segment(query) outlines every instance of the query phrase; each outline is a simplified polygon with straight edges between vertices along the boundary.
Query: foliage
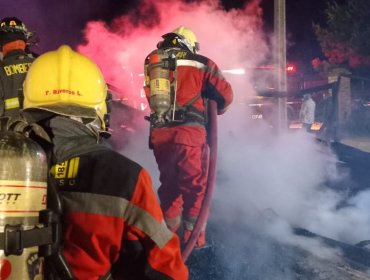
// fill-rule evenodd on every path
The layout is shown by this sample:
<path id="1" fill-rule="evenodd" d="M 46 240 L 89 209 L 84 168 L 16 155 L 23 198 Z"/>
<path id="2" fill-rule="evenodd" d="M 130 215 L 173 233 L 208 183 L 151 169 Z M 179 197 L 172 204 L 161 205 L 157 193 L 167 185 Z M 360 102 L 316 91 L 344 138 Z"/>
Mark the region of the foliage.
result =
<path id="1" fill-rule="evenodd" d="M 369 22 L 370 18 L 369 0 L 347 0 L 340 4 L 335 0 L 330 0 L 325 11 L 326 19 L 326 27 L 316 23 L 313 24 L 315 33 L 323 51 L 330 64 L 336 64 L 349 66 L 351 68 L 355 68 L 362 65 L 370 64 L 370 26 Z"/>

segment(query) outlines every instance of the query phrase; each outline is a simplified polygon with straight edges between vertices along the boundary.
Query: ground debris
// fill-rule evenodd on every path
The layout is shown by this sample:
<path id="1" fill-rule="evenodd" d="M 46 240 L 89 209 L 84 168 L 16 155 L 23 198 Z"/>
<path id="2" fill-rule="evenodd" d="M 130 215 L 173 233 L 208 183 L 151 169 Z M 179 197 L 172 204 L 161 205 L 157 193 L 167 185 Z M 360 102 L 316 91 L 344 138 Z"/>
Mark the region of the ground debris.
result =
<path id="1" fill-rule="evenodd" d="M 356 258 L 348 258 L 344 257 L 333 260 L 314 255 L 301 247 L 282 244 L 276 241 L 254 233 L 245 229 L 239 229 L 241 232 L 237 233 L 238 229 L 233 228 L 233 233 L 227 232 L 226 226 L 223 230 L 219 228 L 213 228 L 211 224 L 208 233 L 208 246 L 203 249 L 193 251 L 187 262 L 190 272 L 190 280 L 370 280 L 370 267 L 361 263 L 355 262 Z M 350 253 L 356 253 L 353 249 Z M 343 243 L 338 243 L 338 247 Z M 235 238 L 236 234 L 239 238 Z M 243 236 L 242 240 L 239 236 Z"/>

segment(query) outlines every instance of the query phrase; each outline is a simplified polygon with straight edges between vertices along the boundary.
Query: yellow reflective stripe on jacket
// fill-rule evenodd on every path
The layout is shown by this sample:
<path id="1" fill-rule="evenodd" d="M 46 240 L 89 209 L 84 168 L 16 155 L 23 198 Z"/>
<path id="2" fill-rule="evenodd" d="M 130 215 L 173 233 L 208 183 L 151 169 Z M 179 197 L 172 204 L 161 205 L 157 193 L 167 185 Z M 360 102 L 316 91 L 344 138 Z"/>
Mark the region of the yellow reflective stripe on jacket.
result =
<path id="1" fill-rule="evenodd" d="M 13 98 L 5 99 L 5 109 L 7 110 L 12 109 L 19 108 L 19 100 L 16 96 L 16 98 Z"/>
<path id="2" fill-rule="evenodd" d="M 64 179 L 68 178 L 69 179 L 73 179 L 77 177 L 78 172 L 80 157 L 76 157 L 69 160 L 56 164 L 52 166 L 50 172 L 53 177 L 57 179 Z"/>
<path id="3" fill-rule="evenodd" d="M 80 158 L 78 157 L 74 158 L 73 158 L 69 161 L 70 165 L 68 171 L 68 178 L 74 178 L 76 177 L 78 172 L 79 162 Z"/>
<path id="4" fill-rule="evenodd" d="M 106 195 L 78 192 L 62 191 L 63 204 L 67 212 L 81 212 L 97 214 L 123 218 L 127 223 L 137 228 L 143 232 L 153 240 L 159 248 L 163 248 L 170 239 L 172 238 L 173 234 L 167 227 L 164 222 L 160 223 L 149 213 L 141 208 L 134 205 L 124 198 Z M 90 202 L 94 200 L 94 204 Z"/>

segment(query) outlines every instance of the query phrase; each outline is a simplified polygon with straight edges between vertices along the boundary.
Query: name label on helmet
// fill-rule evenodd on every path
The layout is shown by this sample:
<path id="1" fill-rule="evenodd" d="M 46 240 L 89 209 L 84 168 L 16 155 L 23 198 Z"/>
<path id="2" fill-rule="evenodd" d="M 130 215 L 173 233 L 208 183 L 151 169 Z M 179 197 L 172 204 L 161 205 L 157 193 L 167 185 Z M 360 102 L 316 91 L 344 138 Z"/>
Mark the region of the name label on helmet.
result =
<path id="1" fill-rule="evenodd" d="M 76 91 L 68 89 L 52 89 L 54 90 L 49 90 L 45 91 L 45 95 L 55 95 L 62 94 L 67 93 L 65 94 L 73 95 L 82 96 L 82 95 L 78 90 Z"/>
<path id="2" fill-rule="evenodd" d="M 9 76 L 17 74 L 22 74 L 27 73 L 28 69 L 29 70 L 31 63 L 19 63 L 21 64 L 16 64 L 5 66 L 4 65 L 4 70 L 7 76 Z"/>

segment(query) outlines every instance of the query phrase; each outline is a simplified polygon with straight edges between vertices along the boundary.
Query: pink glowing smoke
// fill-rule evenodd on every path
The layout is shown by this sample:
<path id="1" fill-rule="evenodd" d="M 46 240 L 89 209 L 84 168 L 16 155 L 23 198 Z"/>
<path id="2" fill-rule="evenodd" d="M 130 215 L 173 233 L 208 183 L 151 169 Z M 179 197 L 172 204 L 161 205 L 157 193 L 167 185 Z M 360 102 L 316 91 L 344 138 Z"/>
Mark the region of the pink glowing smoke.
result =
<path id="1" fill-rule="evenodd" d="M 214 60 L 223 70 L 238 69 L 250 69 L 263 60 L 267 52 L 267 46 L 262 31 L 262 13 L 259 6 L 260 0 L 251 1 L 244 9 L 235 9 L 228 11 L 224 11 L 217 0 L 188 4 L 180 2 L 154 1 L 143 1 L 142 7 L 138 7 L 136 14 L 125 14 L 113 20 L 111 25 L 98 21 L 89 22 L 84 30 L 86 43 L 78 47 L 79 51 L 92 58 L 101 68 L 108 83 L 116 88 L 115 98 L 125 99 L 130 106 L 137 107 L 146 101 L 141 92 L 143 81 L 143 65 L 145 57 L 155 48 L 162 35 L 171 31 L 180 25 L 184 25 L 192 29 L 197 36 L 201 48 L 200 53 Z M 247 73 L 242 78 L 233 76 L 228 77 L 236 93 L 242 95 L 252 91 Z"/>
<path id="2" fill-rule="evenodd" d="M 243 9 L 224 11 L 216 0 L 210 0 L 189 4 L 173 1 L 153 1 L 147 0 L 134 12 L 114 19 L 110 25 L 103 22 L 89 22 L 85 29 L 86 44 L 79 46 L 78 50 L 90 57 L 100 66 L 108 83 L 118 89 L 115 98 L 127 99 L 127 103 L 135 108 L 148 102 L 139 94 L 143 83 L 142 71 L 144 59 L 155 47 L 162 35 L 181 25 L 189 26 L 196 34 L 200 43 L 200 53 L 214 60 L 222 70 L 239 69 L 243 75 L 231 75 L 229 71 L 224 74 L 232 85 L 235 95 L 233 107 L 219 120 L 219 143 L 220 148 L 218 163 L 219 176 L 214 201 L 223 207 L 216 218 L 223 224 L 221 220 L 230 221 L 230 217 L 238 217 L 236 224 L 254 222 L 247 217 L 251 208 L 262 210 L 271 208 L 288 222 L 327 236 L 354 241 L 369 236 L 370 228 L 364 221 L 369 220 L 368 203 L 365 208 L 363 202 L 368 200 L 369 192 L 354 198 L 353 203 L 358 205 L 337 210 L 337 206 L 344 201 L 340 194 L 322 187 L 326 180 L 343 180 L 336 169 L 336 158 L 332 153 L 315 141 L 314 137 L 303 132 L 275 134 L 268 125 L 260 127 L 250 121 L 246 112 L 247 107 L 240 102 L 254 94 L 253 85 L 251 81 L 252 69 L 263 61 L 269 53 L 268 43 L 262 30 L 263 25 L 259 0 L 252 1 Z M 148 144 L 148 123 L 144 123 L 140 128 L 145 129 L 145 134 L 138 128 L 127 145 L 119 149 L 131 158 L 135 159 L 150 171 L 157 185 L 158 171 L 151 152 L 146 148 Z M 282 242 L 294 240 L 289 232 L 271 228 L 270 233 L 274 232 L 278 238 L 284 237 Z M 126 130 L 122 135 L 115 133 L 117 143 L 132 132 Z M 265 260 L 264 253 L 269 256 L 273 255 L 263 243 L 263 253 L 259 260 Z M 234 263 L 238 262 L 228 259 L 224 262 Z"/>

